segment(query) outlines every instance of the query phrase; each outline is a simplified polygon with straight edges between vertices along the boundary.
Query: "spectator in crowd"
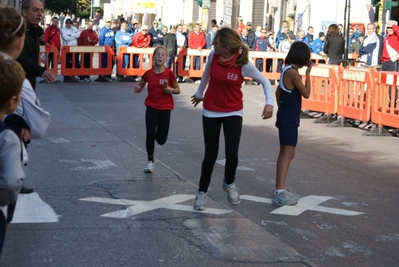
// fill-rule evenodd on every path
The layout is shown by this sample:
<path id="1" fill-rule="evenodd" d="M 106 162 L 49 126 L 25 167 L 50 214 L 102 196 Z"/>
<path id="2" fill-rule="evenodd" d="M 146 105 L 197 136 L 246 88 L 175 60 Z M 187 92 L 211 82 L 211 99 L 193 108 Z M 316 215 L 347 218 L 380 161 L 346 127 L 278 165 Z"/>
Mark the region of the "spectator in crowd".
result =
<path id="1" fill-rule="evenodd" d="M 76 18 L 75 14 L 71 14 L 71 20 L 72 22 L 77 21 L 77 16 Z"/>
<path id="2" fill-rule="evenodd" d="M 338 34 L 342 36 L 343 37 L 344 37 L 343 26 L 342 24 L 339 24 L 337 25 L 338 29 Z"/>
<path id="3" fill-rule="evenodd" d="M 21 5 L 21 12 L 22 16 L 26 19 L 27 23 L 27 31 L 25 36 L 24 47 L 22 51 L 17 60 L 22 66 L 26 73 L 26 77 L 31 84 L 33 89 L 35 89 L 36 83 L 36 77 L 40 77 L 49 83 L 57 81 L 56 76 L 49 70 L 45 68 L 38 65 L 38 60 L 40 49 L 40 45 L 39 40 L 44 34 L 43 29 L 39 25 L 43 12 L 43 3 L 39 0 L 25 0 Z"/>
<path id="4" fill-rule="evenodd" d="M 321 32 L 318 34 L 319 38 L 318 38 L 313 41 L 312 48 L 313 53 L 317 54 L 318 55 L 324 56 L 327 55 L 323 52 L 323 48 L 325 40 L 325 36 L 324 32 Z"/>
<path id="5" fill-rule="evenodd" d="M 213 49 L 213 45 L 212 43 L 215 35 L 218 29 L 218 26 L 217 25 L 213 25 L 213 26 L 209 31 L 206 36 L 206 48 L 209 49 Z"/>
<path id="6" fill-rule="evenodd" d="M 60 52 L 61 44 L 61 35 L 59 27 L 58 29 L 59 20 L 57 17 L 53 17 L 51 25 L 47 27 L 44 33 L 44 39 L 43 39 L 47 46 L 48 45 L 52 45 L 56 47 L 58 51 L 59 52 Z M 53 53 L 49 53 L 48 56 L 48 65 L 49 67 L 53 67 L 58 66 L 58 62 L 53 62 L 54 60 L 53 56 L 54 57 Z"/>
<path id="7" fill-rule="evenodd" d="M 252 49 L 253 51 L 256 36 L 255 33 L 252 28 L 252 24 L 249 20 L 246 24 L 246 28 L 248 32 L 248 45 L 251 51 Z"/>
<path id="8" fill-rule="evenodd" d="M 115 37 L 115 46 L 116 54 L 118 57 L 119 51 L 119 47 L 128 46 L 132 45 L 132 34 L 126 31 L 127 27 L 127 21 L 123 21 L 120 26 L 121 28 L 120 30 L 116 32 Z M 128 68 L 129 64 L 129 56 L 130 55 L 127 54 L 123 55 L 122 69 L 123 68 Z M 125 81 L 125 77 L 122 75 L 117 74 L 117 81 Z"/>
<path id="9" fill-rule="evenodd" d="M 304 42 L 305 35 L 305 31 L 303 30 L 299 30 L 298 35 L 296 38 L 296 41 L 299 41 Z"/>
<path id="10" fill-rule="evenodd" d="M 133 36 L 132 45 L 132 46 L 140 48 L 145 48 L 150 47 L 151 41 L 151 37 L 148 32 L 148 26 L 146 25 L 142 25 L 141 30 L 140 32 Z"/>
<path id="11" fill-rule="evenodd" d="M 72 21 L 72 27 L 76 28 L 80 33 L 80 30 L 79 23 L 76 19 L 76 21 Z"/>
<path id="12" fill-rule="evenodd" d="M 159 24 L 157 20 L 154 20 L 152 26 L 148 31 L 148 33 L 151 37 L 151 42 L 150 47 L 155 47 L 159 45 L 162 45 L 163 40 L 163 36 L 162 32 L 158 29 L 158 24 Z"/>
<path id="13" fill-rule="evenodd" d="M 61 29 L 61 35 L 63 46 L 77 46 L 77 39 L 79 38 L 80 34 L 80 33 L 76 28 L 72 26 L 72 21 L 69 19 L 65 21 L 65 27 Z M 66 68 L 72 68 L 73 61 L 72 58 L 72 53 L 67 53 L 66 58 Z M 71 83 L 75 83 L 79 82 L 77 78 L 76 80 L 73 76 L 64 76 L 64 82 Z M 80 68 L 79 58 L 79 54 L 75 52 L 75 59 L 74 57 L 75 64 L 75 68 Z"/>
<path id="14" fill-rule="evenodd" d="M 114 49 L 114 37 L 115 33 L 113 29 L 111 27 L 111 21 L 107 21 L 104 27 L 101 28 L 99 32 L 98 42 L 100 46 L 108 46 Z M 98 82 L 111 82 L 112 80 L 112 70 L 109 75 L 103 76 L 100 75 L 95 81 Z M 101 67 L 103 68 L 107 68 L 108 66 L 107 57 L 107 53 L 102 53 L 101 56 Z"/>
<path id="15" fill-rule="evenodd" d="M 384 45 L 384 37 L 380 34 L 379 33 L 380 28 L 378 22 L 376 22 L 374 23 L 375 27 L 375 31 L 377 36 L 379 40 L 379 47 L 378 60 L 378 64 L 381 65 L 382 63 L 381 59 L 383 47 Z"/>
<path id="16" fill-rule="evenodd" d="M 190 49 L 194 49 L 200 51 L 202 51 L 203 48 L 206 44 L 205 36 L 204 35 L 200 28 L 200 24 L 196 23 L 192 32 L 191 31 L 188 37 L 188 46 Z M 194 70 L 199 70 L 200 68 L 200 60 L 201 60 L 199 56 L 194 56 Z"/>
<path id="17" fill-rule="evenodd" d="M 361 32 L 355 32 L 355 29 L 351 27 L 350 26 L 348 33 L 347 46 L 348 52 L 349 54 L 351 50 L 351 46 L 355 43 L 356 43 L 358 37 L 360 33 Z"/>
<path id="18" fill-rule="evenodd" d="M 7 216 L 9 205 L 16 202 L 25 176 L 21 163 L 22 145 L 17 135 L 0 120 L 0 174 L 1 178 L 0 199 L 0 256 L 2 251 L 3 246 L 7 230 Z M 0 54 L 0 70 L 1 74 L 0 79 L 0 104 L 0 118 L 12 113 L 17 109 L 20 100 L 21 90 L 25 77 L 24 72 L 20 64 L 10 58 L 6 59 L 4 54 Z"/>
<path id="19" fill-rule="evenodd" d="M 367 35 L 364 39 L 359 48 L 359 51 L 360 61 L 365 62 L 367 66 L 374 66 L 378 65 L 379 60 L 378 58 L 380 47 L 380 42 L 378 36 L 377 36 L 374 23 L 368 23 L 367 26 Z"/>
<path id="20" fill-rule="evenodd" d="M 269 32 L 267 35 L 269 43 L 270 52 L 276 52 L 277 50 L 276 43 L 274 37 L 274 32 Z"/>
<path id="21" fill-rule="evenodd" d="M 396 72 L 398 71 L 399 49 L 399 27 L 396 21 L 390 20 L 386 26 L 386 37 L 385 37 L 381 61 L 382 59 L 382 71 L 387 71 Z M 397 107 L 398 93 L 398 87 L 394 85 L 395 89 L 395 95 L 392 99 L 392 87 L 389 88 L 389 106 L 394 100 L 394 106 Z"/>
<path id="22" fill-rule="evenodd" d="M 269 42 L 267 36 L 266 38 L 266 33 L 267 33 L 266 29 L 263 29 L 262 28 L 260 37 L 259 37 L 255 40 L 254 51 L 263 51 L 265 52 L 270 51 L 269 48 Z M 261 72 L 263 72 L 263 66 L 264 64 L 263 59 L 258 58 L 257 60 L 256 58 L 256 68 Z"/>
<path id="23" fill-rule="evenodd" d="M 257 27 L 256 25 L 255 36 L 255 40 L 261 36 L 262 26 L 258 25 Z"/>
<path id="24" fill-rule="evenodd" d="M 177 46 L 178 50 L 186 49 L 188 46 L 188 36 L 186 32 L 183 32 L 183 26 L 178 24 L 176 32 Z M 175 67 L 175 73 L 178 78 L 178 83 L 185 82 L 185 81 L 184 77 L 178 76 L 178 72 L 179 64 L 182 64 L 184 70 L 185 69 L 186 57 L 187 56 L 183 56 L 183 62 L 181 62 L 177 61 Z"/>
<path id="25" fill-rule="evenodd" d="M 87 29 L 86 29 L 81 32 L 79 37 L 77 41 L 79 46 L 93 46 L 97 45 L 98 41 L 98 36 L 96 32 L 94 30 L 94 23 L 93 21 L 89 21 L 87 25 Z M 91 64 L 91 53 L 83 53 L 83 68 L 86 69 L 86 68 L 90 68 Z M 88 75 L 81 75 L 80 77 L 79 75 L 80 82 L 90 82 L 90 76 Z"/>
<path id="26" fill-rule="evenodd" d="M 351 54 L 353 53 L 357 53 L 355 54 L 359 55 L 359 51 L 360 47 L 364 40 L 364 36 L 365 37 L 363 33 L 361 33 L 357 39 L 355 43 L 354 41 L 351 45 L 349 53 Z M 350 59 L 351 65 L 353 65 L 354 59 Z M 360 58 L 359 59 L 360 61 Z"/>
<path id="27" fill-rule="evenodd" d="M 100 17 L 99 12 L 96 11 L 92 21 L 93 21 L 93 28 L 92 30 L 96 32 L 98 31 L 98 28 L 100 24 L 101 19 L 101 15 Z"/>
<path id="28" fill-rule="evenodd" d="M 163 26 L 161 29 L 162 37 L 163 35 L 162 40 L 162 45 L 164 45 L 164 38 L 165 36 L 168 32 L 168 27 L 167 26 Z"/>
<path id="29" fill-rule="evenodd" d="M 309 26 L 307 30 L 307 33 L 303 41 L 308 44 L 308 45 L 312 52 L 312 46 L 314 38 L 313 31 L 314 33 L 314 28 L 311 26 Z"/>
<path id="30" fill-rule="evenodd" d="M 293 34 L 291 33 L 287 35 L 287 39 L 282 41 L 280 44 L 279 51 L 284 53 L 288 53 L 289 49 L 290 51 L 291 46 L 296 40 L 296 36 Z"/>
<path id="31" fill-rule="evenodd" d="M 248 46 L 248 47 L 250 46 L 250 42 L 248 36 L 248 32 L 246 28 L 242 30 L 241 29 L 240 35 L 242 42 Z"/>
<path id="32" fill-rule="evenodd" d="M 177 56 L 177 38 L 175 34 L 175 29 L 172 25 L 168 33 L 164 35 L 164 37 L 163 46 L 167 49 L 168 53 L 168 57 L 166 63 L 166 67 L 170 69 L 174 66 L 175 57 Z"/>
<path id="33" fill-rule="evenodd" d="M 339 32 L 339 29 L 337 24 L 331 24 L 328 28 L 326 38 L 323 49 L 324 53 L 327 54 L 328 58 L 328 64 L 339 65 L 344 62 L 343 61 L 343 57 L 345 48 L 345 40 Z"/>
<path id="34" fill-rule="evenodd" d="M 129 16 L 128 20 L 128 24 L 129 23 L 126 31 L 131 33 L 132 35 L 132 36 L 138 32 L 139 32 L 138 25 L 138 20 L 136 19 L 131 20 Z"/>
<path id="35" fill-rule="evenodd" d="M 241 31 L 246 28 L 244 23 L 243 22 L 243 18 L 244 17 L 240 16 L 237 18 L 238 22 L 238 29 L 241 29 L 238 31 Z M 223 27 L 223 24 L 222 25 Z"/>
<path id="36" fill-rule="evenodd" d="M 288 21 L 284 20 L 283 22 L 282 20 L 282 25 L 280 29 L 277 31 L 276 36 L 276 47 L 278 48 L 281 42 L 286 39 L 288 33 L 290 33 L 289 28 L 289 26 Z"/>
<path id="37" fill-rule="evenodd" d="M 65 27 L 64 26 L 65 16 L 63 12 L 61 12 L 59 16 L 60 29 L 61 28 Z"/>
<path id="38" fill-rule="evenodd" d="M 238 152 L 242 127 L 243 107 L 243 95 L 241 86 L 245 77 L 250 77 L 259 81 L 262 85 L 266 100 L 261 115 L 263 119 L 271 118 L 273 113 L 273 100 L 270 82 L 261 74 L 249 60 L 249 48 L 243 45 L 240 37 L 236 30 L 226 27 L 218 30 L 214 39 L 214 44 L 215 48 L 211 51 L 207 61 L 203 77 L 197 91 L 190 99 L 195 108 L 203 100 L 203 114 L 202 118 L 205 149 L 205 155 L 202 164 L 199 186 L 194 203 L 194 210 L 204 210 L 209 185 L 211 181 L 212 172 L 217 158 L 219 148 L 220 132 L 223 126 L 225 145 L 225 174 L 222 183 L 222 187 L 227 193 L 228 202 L 232 205 L 237 205 L 241 202 L 235 182 L 235 176 L 238 163 Z"/>

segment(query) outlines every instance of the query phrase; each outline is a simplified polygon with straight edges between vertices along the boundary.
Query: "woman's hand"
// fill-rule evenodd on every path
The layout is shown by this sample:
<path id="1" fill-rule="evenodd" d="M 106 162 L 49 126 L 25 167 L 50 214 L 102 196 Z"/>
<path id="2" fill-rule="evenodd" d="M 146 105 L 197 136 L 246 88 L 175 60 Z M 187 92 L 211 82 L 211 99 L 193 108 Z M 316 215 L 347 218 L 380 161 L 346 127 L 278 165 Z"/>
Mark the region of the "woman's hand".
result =
<path id="1" fill-rule="evenodd" d="M 269 105 L 265 105 L 264 109 L 262 113 L 262 119 L 268 119 L 272 117 L 273 113 L 273 106 Z"/>
<path id="2" fill-rule="evenodd" d="M 196 96 L 194 95 L 192 96 L 191 97 L 191 101 L 195 108 L 201 101 L 203 100 L 201 99 L 196 98 Z"/>
<path id="3" fill-rule="evenodd" d="M 140 93 L 143 89 L 141 86 L 137 85 L 134 89 L 135 94 L 136 93 Z"/>

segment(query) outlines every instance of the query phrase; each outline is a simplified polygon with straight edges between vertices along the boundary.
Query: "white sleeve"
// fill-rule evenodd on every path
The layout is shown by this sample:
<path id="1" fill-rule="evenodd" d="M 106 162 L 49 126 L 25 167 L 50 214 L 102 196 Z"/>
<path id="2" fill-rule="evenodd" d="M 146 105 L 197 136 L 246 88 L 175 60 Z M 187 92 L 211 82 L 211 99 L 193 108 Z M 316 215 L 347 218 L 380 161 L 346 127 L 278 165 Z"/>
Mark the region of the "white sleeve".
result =
<path id="1" fill-rule="evenodd" d="M 25 78 L 23 85 L 21 100 L 19 104 L 15 113 L 23 118 L 29 126 L 30 128 L 31 139 L 39 139 L 43 137 L 50 123 L 50 114 L 42 108 L 39 101 L 36 96 L 35 92 L 33 90 L 29 81 Z"/>
<path id="2" fill-rule="evenodd" d="M 213 58 L 214 52 L 212 49 L 207 59 L 205 69 L 201 78 L 201 81 L 195 95 L 196 98 L 201 99 L 203 98 L 204 91 L 206 87 L 208 84 L 210 77 L 211 63 Z"/>
<path id="3" fill-rule="evenodd" d="M 266 104 L 264 105 L 269 105 L 274 106 L 274 100 L 270 81 L 265 77 L 263 75 L 253 64 L 252 62 L 248 62 L 247 64 L 242 67 L 242 76 L 245 77 L 251 77 L 255 80 L 262 85 L 265 96 L 265 100 Z"/>
<path id="4" fill-rule="evenodd" d="M 0 133 L 0 206 L 4 206 L 12 203 L 16 201 L 20 189 L 25 176 L 21 163 L 21 144 L 18 136 L 8 128 Z"/>

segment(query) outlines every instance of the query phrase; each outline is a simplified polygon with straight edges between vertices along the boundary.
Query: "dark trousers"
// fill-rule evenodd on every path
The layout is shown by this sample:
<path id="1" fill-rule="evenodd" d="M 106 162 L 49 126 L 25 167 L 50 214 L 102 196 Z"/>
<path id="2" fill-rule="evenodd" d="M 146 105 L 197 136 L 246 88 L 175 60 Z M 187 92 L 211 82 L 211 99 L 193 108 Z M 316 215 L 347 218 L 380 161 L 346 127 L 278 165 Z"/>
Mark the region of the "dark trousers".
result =
<path id="1" fill-rule="evenodd" d="M 83 68 L 85 69 L 90 68 L 91 64 L 91 58 L 90 53 L 84 53 L 83 56 Z M 79 76 L 79 77 L 82 81 L 85 78 L 91 79 L 89 75 L 82 75 L 84 76 Z"/>
<path id="2" fill-rule="evenodd" d="M 66 56 L 66 68 L 72 68 L 72 57 L 73 59 L 72 53 L 67 53 Z M 79 68 L 81 67 L 80 65 L 79 54 L 77 53 L 75 53 L 75 68 Z M 71 76 L 63 76 L 66 77 L 73 77 Z"/>
<path id="3" fill-rule="evenodd" d="M 148 160 L 153 160 L 154 154 L 155 144 L 156 140 L 159 145 L 163 145 L 167 140 L 170 122 L 170 118 L 171 110 L 160 110 L 152 108 L 147 106 L 146 111 L 145 117 L 146 129 L 146 147 L 148 158 Z"/>
<path id="4" fill-rule="evenodd" d="M 205 155 L 202 163 L 200 180 L 199 185 L 199 191 L 207 192 L 210 183 L 213 170 L 218 154 L 220 131 L 223 124 L 223 130 L 225 142 L 225 156 L 226 160 L 225 165 L 224 178 L 226 183 L 231 185 L 235 180 L 235 175 L 238 164 L 238 152 L 242 127 L 242 116 L 233 116 L 217 118 L 209 118 L 204 116 L 202 117 L 203 125 L 203 129 L 205 148 Z"/>
<path id="5" fill-rule="evenodd" d="M 382 67 L 381 70 L 384 71 L 390 71 L 397 72 L 398 70 L 398 62 L 387 61 L 382 63 Z M 395 86 L 395 102 L 397 102 L 398 98 L 398 86 Z M 389 93 L 388 91 L 389 101 L 391 98 L 392 90 L 392 86 L 389 86 Z"/>

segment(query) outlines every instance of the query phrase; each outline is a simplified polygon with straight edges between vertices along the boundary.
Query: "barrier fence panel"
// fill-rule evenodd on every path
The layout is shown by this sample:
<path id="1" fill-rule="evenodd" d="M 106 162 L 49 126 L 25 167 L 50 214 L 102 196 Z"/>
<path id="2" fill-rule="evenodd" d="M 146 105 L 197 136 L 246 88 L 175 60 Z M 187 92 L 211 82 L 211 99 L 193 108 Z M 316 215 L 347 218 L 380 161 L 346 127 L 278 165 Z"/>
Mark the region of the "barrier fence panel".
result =
<path id="1" fill-rule="evenodd" d="M 110 75 L 112 71 L 114 57 L 114 53 L 111 47 L 107 46 L 63 46 L 61 49 L 61 74 L 65 76 L 84 75 Z M 107 56 L 103 58 L 103 54 Z"/>
<path id="2" fill-rule="evenodd" d="M 371 72 L 371 70 L 362 68 L 351 67 L 349 68 L 345 68 L 342 72 L 339 83 L 339 93 L 337 113 L 339 116 L 367 122 L 371 120 L 371 110 L 374 82 Z"/>
<path id="3" fill-rule="evenodd" d="M 396 128 L 399 128 L 399 108 L 397 104 L 397 95 L 399 84 L 399 72 L 392 72 L 382 71 L 380 72 L 374 71 L 373 75 L 374 74 L 377 78 L 377 83 L 375 87 L 375 91 L 374 102 L 372 112 L 372 121 L 380 126 L 388 126 Z"/>
<path id="4" fill-rule="evenodd" d="M 57 48 L 53 45 L 41 45 L 40 48 L 39 56 L 38 61 L 39 59 L 39 65 L 45 64 L 43 65 L 46 69 L 51 71 L 54 75 L 58 75 L 58 70 L 59 52 Z"/>
<path id="5" fill-rule="evenodd" d="M 209 55 L 211 50 L 205 49 L 200 51 L 195 49 L 183 49 L 179 52 L 177 61 L 178 69 L 178 76 L 180 77 L 201 78 L 205 69 L 206 61 Z M 188 67 L 186 63 L 188 57 L 190 64 L 189 62 Z"/>
<path id="6" fill-rule="evenodd" d="M 117 63 L 117 72 L 119 75 L 132 76 L 142 76 L 147 70 L 152 68 L 153 54 L 155 47 L 147 48 L 143 48 L 129 47 L 125 46 L 123 47 L 119 47 L 118 52 L 116 57 Z"/>
<path id="7" fill-rule="evenodd" d="M 310 95 L 308 99 L 302 99 L 302 109 L 326 113 L 326 115 L 333 114 L 337 112 L 338 99 L 338 77 L 337 68 L 331 67 L 331 65 L 326 65 L 320 64 L 317 66 L 313 66 L 310 73 L 311 85 L 311 90 Z M 306 67 L 302 67 L 299 72 L 302 76 L 303 83 L 305 83 L 306 77 Z"/>

